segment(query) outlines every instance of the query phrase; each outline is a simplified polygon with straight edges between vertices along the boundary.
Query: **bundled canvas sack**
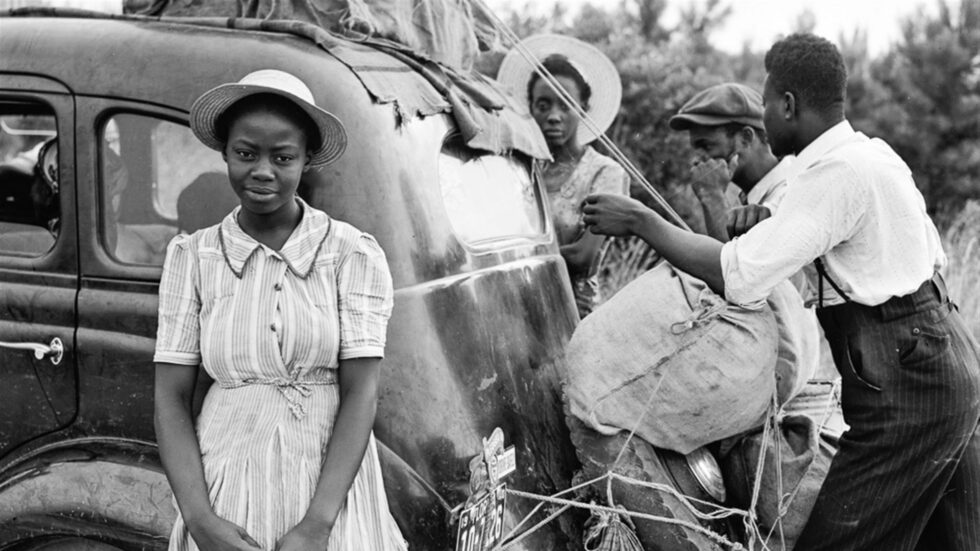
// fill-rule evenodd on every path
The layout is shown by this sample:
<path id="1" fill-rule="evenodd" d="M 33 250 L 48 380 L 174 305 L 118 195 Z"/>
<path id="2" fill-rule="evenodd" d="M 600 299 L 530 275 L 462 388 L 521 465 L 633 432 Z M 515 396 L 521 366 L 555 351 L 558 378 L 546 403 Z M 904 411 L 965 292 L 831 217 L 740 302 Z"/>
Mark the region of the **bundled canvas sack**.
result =
<path id="1" fill-rule="evenodd" d="M 814 311 L 805 307 L 798 290 L 788 279 L 776 286 L 767 299 L 767 303 L 775 315 L 778 332 L 778 345 L 775 369 L 778 401 L 780 405 L 787 403 L 801 392 L 815 373 L 819 363 L 819 329 Z"/>
<path id="2" fill-rule="evenodd" d="M 636 433 L 649 444 L 687 454 L 698 447 L 760 426 L 775 391 L 774 370 L 778 340 L 774 315 L 768 307 L 751 311 L 731 305 L 710 290 L 706 284 L 663 263 L 631 282 L 579 324 L 566 350 L 567 378 L 564 385 L 570 413 L 593 429 L 605 435 L 636 429 Z"/>
<path id="3" fill-rule="evenodd" d="M 761 430 L 740 437 L 733 442 L 726 442 L 723 447 L 727 449 L 721 463 L 731 505 L 746 509 L 751 505 L 752 493 L 756 480 L 756 471 L 760 453 L 766 454 L 756 511 L 759 526 L 769 550 L 792 551 L 809 517 L 836 450 L 836 440 L 822 435 L 813 419 L 804 415 L 789 415 L 780 420 L 779 427 L 763 450 L 763 438 Z"/>

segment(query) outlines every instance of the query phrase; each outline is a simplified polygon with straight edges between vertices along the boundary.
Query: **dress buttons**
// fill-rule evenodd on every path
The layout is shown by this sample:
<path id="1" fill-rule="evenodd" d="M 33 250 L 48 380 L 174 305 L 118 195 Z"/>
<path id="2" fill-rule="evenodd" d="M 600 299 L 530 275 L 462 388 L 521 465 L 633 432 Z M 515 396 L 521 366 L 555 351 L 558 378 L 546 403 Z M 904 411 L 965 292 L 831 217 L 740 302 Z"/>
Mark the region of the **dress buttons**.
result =
<path id="1" fill-rule="evenodd" d="M 270 324 L 270 330 L 274 332 L 277 330 L 276 325 L 276 324 L 272 323 L 274 324 Z"/>
<path id="2" fill-rule="evenodd" d="M 274 285 L 274 289 L 277 291 L 281 291 L 282 287 L 281 283 L 277 283 Z"/>
<path id="3" fill-rule="evenodd" d="M 921 331 L 918 327 L 912 329 L 912 334 L 917 336 L 918 335 L 922 332 Z"/>

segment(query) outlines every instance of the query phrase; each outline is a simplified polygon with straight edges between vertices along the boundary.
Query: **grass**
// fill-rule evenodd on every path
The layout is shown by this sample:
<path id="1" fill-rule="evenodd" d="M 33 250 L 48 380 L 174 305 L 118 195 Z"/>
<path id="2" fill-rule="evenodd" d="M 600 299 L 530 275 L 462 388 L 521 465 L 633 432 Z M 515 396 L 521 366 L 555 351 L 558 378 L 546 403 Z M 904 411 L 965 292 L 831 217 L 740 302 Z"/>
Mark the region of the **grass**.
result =
<path id="1" fill-rule="evenodd" d="M 949 261 L 943 273 L 946 280 L 950 296 L 960 309 L 960 314 L 976 338 L 980 341 L 980 201 L 971 200 L 967 202 L 959 214 L 955 217 L 943 236 L 943 245 Z"/>

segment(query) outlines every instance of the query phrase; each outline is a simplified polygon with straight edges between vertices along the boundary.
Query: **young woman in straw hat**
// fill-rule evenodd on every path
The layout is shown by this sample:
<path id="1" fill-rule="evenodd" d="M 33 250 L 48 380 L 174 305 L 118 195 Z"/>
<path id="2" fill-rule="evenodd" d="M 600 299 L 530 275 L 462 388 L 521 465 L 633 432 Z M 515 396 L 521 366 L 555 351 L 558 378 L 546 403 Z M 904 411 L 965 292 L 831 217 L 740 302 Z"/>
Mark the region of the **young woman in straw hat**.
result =
<path id="1" fill-rule="evenodd" d="M 161 457 L 180 511 L 170 542 L 170 550 L 399 550 L 407 547 L 387 507 L 373 432 L 379 370 L 392 303 L 392 285 L 383 252 L 372 237 L 307 205 L 295 194 L 302 175 L 307 169 L 328 164 L 341 156 L 347 142 L 344 127 L 336 117 L 315 105 L 311 92 L 302 81 L 283 71 L 263 70 L 205 92 L 191 107 L 191 129 L 204 144 L 221 152 L 240 206 L 215 226 L 175 238 L 169 246 L 161 284 L 156 362 L 155 421 Z M 199 364 L 213 379 L 195 428 L 190 406 Z"/>
<path id="2" fill-rule="evenodd" d="M 542 79 L 516 48 L 506 56 L 498 73 L 498 79 L 516 98 L 527 98 L 530 112 L 544 135 L 552 156 L 552 161 L 540 163 L 538 167 L 545 183 L 554 226 L 557 233 L 561 252 L 569 271 L 580 316 L 589 314 L 599 301 L 596 267 L 604 238 L 587 232 L 583 223 L 581 207 L 585 197 L 593 193 L 611 193 L 629 195 L 629 178 L 625 170 L 613 160 L 600 154 L 588 144 L 599 136 L 594 130 L 587 127 L 550 86 Z M 545 34 L 531 37 L 520 43 L 554 76 L 557 81 L 580 105 L 601 133 L 609 127 L 618 112 L 622 90 L 618 72 L 610 60 L 596 48 L 574 38 L 559 35 Z"/>

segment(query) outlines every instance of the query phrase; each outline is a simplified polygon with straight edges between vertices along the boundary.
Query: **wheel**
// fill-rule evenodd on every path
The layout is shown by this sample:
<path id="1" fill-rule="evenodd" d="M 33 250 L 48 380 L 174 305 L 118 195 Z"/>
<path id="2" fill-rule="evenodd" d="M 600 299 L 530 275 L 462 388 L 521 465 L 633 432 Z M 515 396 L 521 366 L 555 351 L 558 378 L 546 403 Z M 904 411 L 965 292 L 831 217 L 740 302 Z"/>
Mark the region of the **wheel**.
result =
<path id="1" fill-rule="evenodd" d="M 18 545 L 11 551 L 124 551 L 119 548 L 99 541 L 82 538 L 70 537 L 66 538 L 58 537 L 56 539 L 46 538 L 29 541 Z"/>

